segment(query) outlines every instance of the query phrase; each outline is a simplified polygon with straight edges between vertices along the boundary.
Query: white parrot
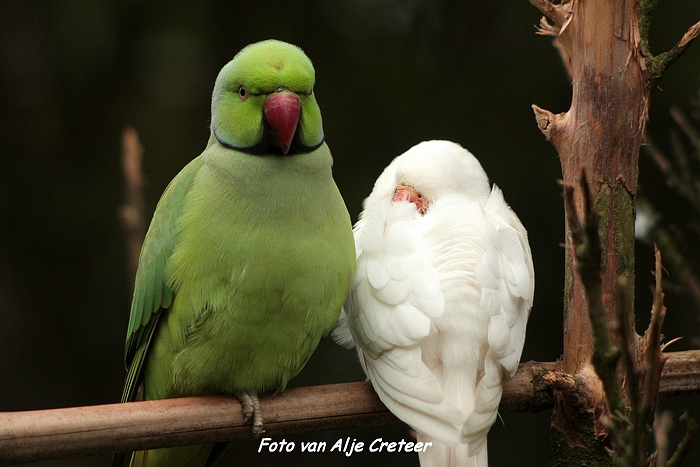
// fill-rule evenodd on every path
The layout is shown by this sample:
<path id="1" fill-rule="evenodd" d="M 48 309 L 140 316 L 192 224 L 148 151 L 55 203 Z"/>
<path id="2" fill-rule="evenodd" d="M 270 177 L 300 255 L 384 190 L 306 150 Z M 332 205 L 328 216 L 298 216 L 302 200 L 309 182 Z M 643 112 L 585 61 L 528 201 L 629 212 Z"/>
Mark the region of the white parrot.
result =
<path id="1" fill-rule="evenodd" d="M 416 430 L 419 443 L 434 443 L 419 454 L 422 467 L 453 466 L 488 467 L 486 437 L 497 415 L 503 383 L 517 371 L 534 293 L 534 270 L 525 228 L 504 200 L 499 187 L 490 188 L 486 174 L 475 157 L 459 145 L 448 141 L 429 141 L 418 144 L 392 161 L 378 179 L 354 228 L 357 259 L 356 276 L 333 338 L 346 347 L 356 346 L 362 367 L 382 401 L 397 417 Z"/>

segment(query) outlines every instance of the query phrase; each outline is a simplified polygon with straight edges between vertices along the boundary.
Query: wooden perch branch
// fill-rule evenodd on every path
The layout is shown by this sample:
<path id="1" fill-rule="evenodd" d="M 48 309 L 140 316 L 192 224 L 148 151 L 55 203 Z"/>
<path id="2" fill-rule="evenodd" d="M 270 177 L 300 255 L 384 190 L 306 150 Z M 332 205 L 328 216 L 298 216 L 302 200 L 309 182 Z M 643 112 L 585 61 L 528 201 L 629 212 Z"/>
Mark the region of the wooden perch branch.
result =
<path id="1" fill-rule="evenodd" d="M 96 406 L 0 414 L 0 465 L 9 465 L 47 459 L 109 453 L 248 438 L 252 437 L 250 424 L 245 423 L 240 401 L 232 397 L 219 396 L 215 397 L 196 397 Z M 396 419 L 382 404 L 368 383 L 343 384 L 291 389 L 276 397 L 260 397 L 262 412 L 265 418 L 265 435 L 333 429 L 361 425 L 383 424 Z"/>
<path id="2" fill-rule="evenodd" d="M 211 397 L 196 397 L 96 406 L 21 412 L 0 413 L 0 466 L 59 458 L 92 455 L 189 444 L 251 438 L 250 425 L 245 423 L 240 404 L 237 399 L 223 396 Z M 397 421 L 379 400 L 368 382 L 359 382 L 290 389 L 275 397 L 265 396 L 260 398 L 265 421 L 265 436 L 279 436 L 285 434 L 346 428 L 363 425 L 379 425 Z M 539 411 L 551 408 L 554 402 L 550 386 L 563 387 L 572 377 L 557 371 L 558 363 L 528 362 L 520 365 L 518 372 L 505 386 L 500 411 Z M 661 381 L 661 395 L 671 395 L 700 391 L 700 351 L 670 353 Z"/>

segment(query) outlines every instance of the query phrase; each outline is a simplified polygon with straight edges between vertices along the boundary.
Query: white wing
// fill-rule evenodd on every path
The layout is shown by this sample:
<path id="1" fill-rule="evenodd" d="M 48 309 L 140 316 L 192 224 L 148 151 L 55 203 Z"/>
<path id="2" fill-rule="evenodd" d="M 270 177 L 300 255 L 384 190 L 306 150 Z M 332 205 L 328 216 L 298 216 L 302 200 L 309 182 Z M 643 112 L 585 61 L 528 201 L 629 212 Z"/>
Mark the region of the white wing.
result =
<path id="1" fill-rule="evenodd" d="M 481 307 L 491 316 L 489 328 L 489 343 L 491 350 L 498 356 L 498 361 L 512 378 L 517 369 L 525 339 L 525 328 L 534 297 L 534 270 L 526 231 L 517 217 L 506 203 L 499 188 L 494 185 L 491 195 L 484 208 L 484 214 L 495 230 L 494 239 L 476 268 L 477 279 L 482 287 Z"/>
<path id="2" fill-rule="evenodd" d="M 488 432 L 496 417 L 502 393 L 502 383 L 516 372 L 522 351 L 528 314 L 533 302 L 534 272 L 525 229 L 504 200 L 501 192 L 495 185 L 490 191 L 487 177 L 478 161 L 459 145 L 444 141 L 429 141 L 415 146 L 392 162 L 381 175 L 364 204 L 365 210 L 355 228 L 357 271 L 339 327 L 333 336 L 346 345 L 356 344 L 361 363 L 381 399 L 394 414 L 418 431 L 419 439 L 437 439 L 439 447 L 420 458 L 423 465 L 487 465 L 486 441 Z M 419 215 L 412 203 L 391 203 L 391 197 L 398 185 L 408 185 L 431 203 L 424 216 Z"/>
<path id="3" fill-rule="evenodd" d="M 394 203 L 388 198 L 377 203 L 356 228 L 356 245 L 358 253 L 356 274 L 345 309 L 345 321 L 334 333 L 335 340 L 347 340 L 347 331 L 342 328 L 348 325 L 357 346 L 362 366 L 384 404 L 400 419 L 415 429 L 450 445 L 459 444 L 461 427 L 465 416 L 459 408 L 445 399 L 439 382 L 423 361 L 420 344 L 429 335 L 433 320 L 444 313 L 444 299 L 440 290 L 440 279 L 430 260 L 429 254 L 416 232 L 416 223 L 422 218 L 411 203 Z"/>
<path id="4" fill-rule="evenodd" d="M 524 345 L 526 326 L 534 295 L 534 270 L 526 232 L 519 220 L 503 199 L 501 191 L 494 185 L 490 196 L 483 209 L 491 231 L 491 243 L 486 249 L 476 268 L 476 278 L 482 289 L 481 310 L 489 316 L 488 335 L 489 348 L 484 363 L 484 373 L 477 386 L 475 410 L 468 416 L 463 428 L 463 439 L 470 444 L 470 453 L 477 452 L 485 441 L 488 431 L 495 419 L 502 392 L 503 373 L 509 379 L 516 372 Z"/>

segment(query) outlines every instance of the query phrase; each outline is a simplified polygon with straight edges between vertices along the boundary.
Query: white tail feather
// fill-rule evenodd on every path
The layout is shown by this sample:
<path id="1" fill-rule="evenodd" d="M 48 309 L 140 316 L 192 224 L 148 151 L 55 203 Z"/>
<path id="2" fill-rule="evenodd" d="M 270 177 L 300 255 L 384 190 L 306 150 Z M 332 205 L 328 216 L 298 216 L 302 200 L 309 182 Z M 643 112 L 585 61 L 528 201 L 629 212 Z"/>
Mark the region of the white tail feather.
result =
<path id="1" fill-rule="evenodd" d="M 418 433 L 417 438 L 419 442 L 427 443 L 431 442 L 432 444 L 419 453 L 419 460 L 421 467 L 488 467 L 488 462 L 486 440 L 483 441 L 482 449 L 473 456 L 469 456 L 467 445 L 463 444 L 456 447 L 452 447 L 439 442 L 425 435 Z"/>

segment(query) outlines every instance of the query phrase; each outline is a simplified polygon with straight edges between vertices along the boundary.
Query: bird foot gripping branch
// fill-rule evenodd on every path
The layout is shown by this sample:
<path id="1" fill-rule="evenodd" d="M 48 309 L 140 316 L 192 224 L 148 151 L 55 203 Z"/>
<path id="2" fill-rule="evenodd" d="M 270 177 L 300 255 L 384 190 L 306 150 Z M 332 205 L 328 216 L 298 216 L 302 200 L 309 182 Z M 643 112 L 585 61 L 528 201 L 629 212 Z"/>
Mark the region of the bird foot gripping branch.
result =
<path id="1" fill-rule="evenodd" d="M 246 423 L 250 423 L 252 427 L 252 433 L 257 438 L 264 432 L 263 425 L 263 417 L 259 399 L 257 394 L 244 392 L 237 396 L 242 404 L 242 408 L 245 418 Z"/>

